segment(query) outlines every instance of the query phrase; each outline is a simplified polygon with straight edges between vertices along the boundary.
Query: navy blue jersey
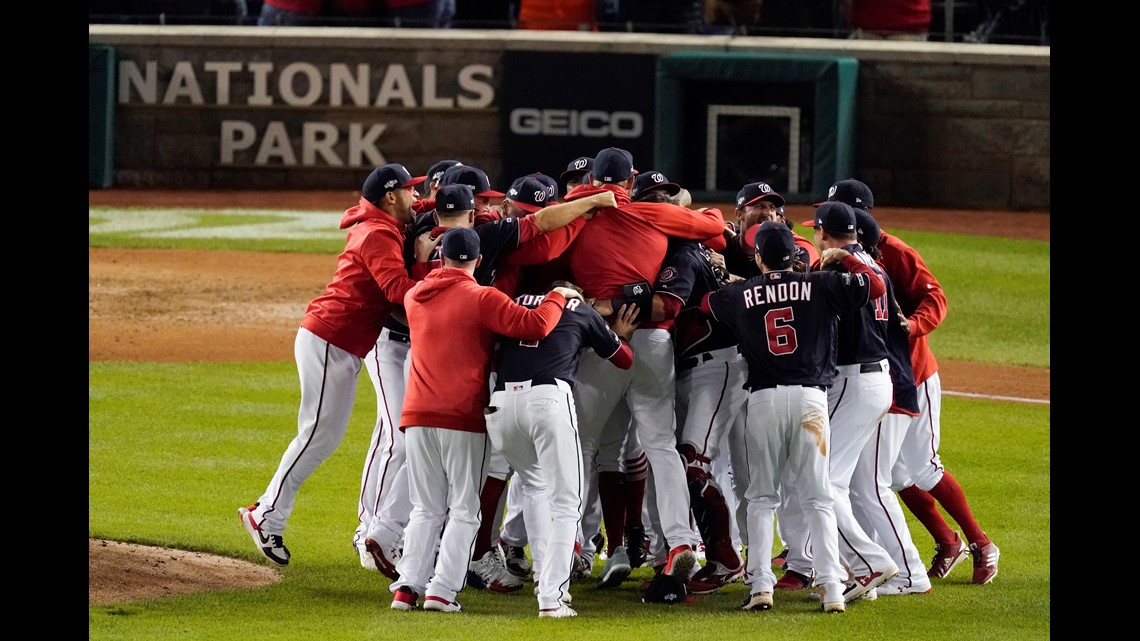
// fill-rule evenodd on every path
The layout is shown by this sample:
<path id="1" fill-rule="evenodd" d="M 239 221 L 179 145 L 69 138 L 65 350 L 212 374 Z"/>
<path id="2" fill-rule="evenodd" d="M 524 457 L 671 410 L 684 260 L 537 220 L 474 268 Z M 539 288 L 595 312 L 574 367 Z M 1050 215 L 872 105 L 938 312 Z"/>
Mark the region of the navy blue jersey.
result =
<path id="1" fill-rule="evenodd" d="M 655 293 L 676 298 L 681 302 L 681 309 L 675 321 L 675 356 L 678 361 L 698 353 L 736 346 L 737 340 L 730 328 L 701 312 L 700 305 L 704 295 L 720 288 L 720 282 L 714 272 L 708 249 L 695 240 L 671 239 L 655 289 Z"/>
<path id="2" fill-rule="evenodd" d="M 580 366 L 581 348 L 592 348 L 599 357 L 610 359 L 621 347 L 621 339 L 591 306 L 578 299 L 572 299 L 567 302 L 560 320 L 551 333 L 541 340 L 523 340 L 500 336 L 496 370 L 499 381 L 517 381 L 556 378 L 573 383 L 577 382 Z M 545 295 L 522 295 L 515 298 L 516 302 L 529 308 L 538 307 Z"/>
<path id="3" fill-rule="evenodd" d="M 885 271 L 863 250 L 861 245 L 857 244 L 843 247 L 882 276 L 887 292 L 877 299 L 871 300 L 862 309 L 840 316 L 837 361 L 839 365 L 876 362 L 884 358 L 888 358 L 893 390 L 892 408 L 899 408 L 916 414 L 918 410 L 917 390 L 914 381 L 908 337 L 899 324 L 896 312 L 898 305 L 893 292 L 893 286 Z"/>
<path id="4" fill-rule="evenodd" d="M 887 340 L 887 324 L 894 315 L 894 301 L 892 285 L 884 270 L 865 252 L 858 243 L 842 247 L 882 277 L 886 287 L 887 293 L 880 297 L 872 300 L 860 308 L 841 315 L 839 320 L 836 364 L 841 365 L 877 362 L 888 357 Z M 829 266 L 826 270 L 848 271 L 837 261 Z"/>
<path id="5" fill-rule="evenodd" d="M 749 373 L 746 388 L 754 389 L 776 385 L 809 385 L 830 386 L 837 375 L 836 364 L 837 316 L 860 308 L 868 304 L 870 281 L 862 275 L 826 270 L 813 272 L 774 271 L 730 284 L 711 294 L 707 302 L 713 316 L 733 329 L 740 341 L 740 347 L 748 365 Z"/>
<path id="6" fill-rule="evenodd" d="M 893 391 L 892 409 L 901 409 L 917 416 L 919 412 L 918 395 L 912 366 L 908 333 L 904 331 L 895 314 L 892 314 L 888 324 L 887 343 L 890 373 L 892 381 Z"/>
<path id="7" fill-rule="evenodd" d="M 746 279 L 761 273 L 759 266 L 755 263 L 754 254 L 750 251 L 746 251 L 741 244 L 741 238 L 728 239 L 726 248 L 722 253 L 727 271 L 732 274 Z M 795 247 L 795 253 L 794 260 L 799 260 L 806 266 L 810 266 L 812 261 L 807 250 L 798 243 Z M 740 230 L 739 234 L 743 234 L 746 230 Z"/>
<path id="8" fill-rule="evenodd" d="M 480 238 L 480 252 L 482 260 L 473 274 L 479 285 L 493 286 L 498 258 L 507 252 L 517 248 L 519 244 L 519 218 L 508 217 L 474 226 Z M 406 236 L 405 249 L 405 261 L 408 266 L 415 261 L 414 252 L 415 238 L 425 232 L 430 231 L 436 226 L 433 212 L 426 212 L 419 215 L 412 224 L 412 231 Z M 442 266 L 442 259 L 438 245 L 428 260 L 432 270 Z"/>
<path id="9" fill-rule="evenodd" d="M 723 253 L 725 260 L 725 266 L 728 272 L 732 274 L 746 279 L 760 274 L 761 272 L 753 257 L 747 254 L 745 250 L 742 246 L 739 238 L 732 238 L 727 241 L 727 245 Z"/>

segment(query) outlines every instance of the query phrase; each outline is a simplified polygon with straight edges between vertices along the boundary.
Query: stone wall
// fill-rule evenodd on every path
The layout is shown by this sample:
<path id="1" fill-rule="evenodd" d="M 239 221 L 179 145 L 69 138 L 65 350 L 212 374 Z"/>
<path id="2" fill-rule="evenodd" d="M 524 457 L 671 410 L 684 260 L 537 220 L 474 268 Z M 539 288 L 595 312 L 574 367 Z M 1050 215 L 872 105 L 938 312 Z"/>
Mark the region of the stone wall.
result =
<path id="1" fill-rule="evenodd" d="M 659 34 L 346 28 L 108 25 L 89 25 L 89 43 L 114 46 L 118 62 L 133 61 L 143 73 L 145 62 L 157 63 L 158 95 L 149 104 L 135 97 L 115 102 L 114 187 L 285 189 L 357 189 L 375 160 L 349 139 L 353 124 L 362 137 L 381 122 L 384 153 L 417 172 L 442 158 L 456 157 L 484 168 L 500 191 L 512 177 L 501 176 L 500 118 L 495 101 L 480 105 L 480 90 L 500 91 L 499 59 L 506 50 L 659 54 L 683 51 L 761 52 L 845 56 L 859 59 L 856 131 L 856 174 L 875 187 L 876 200 L 893 206 L 1049 210 L 1050 153 L 1050 60 L 1048 47 Z M 259 93 L 256 64 L 271 64 L 276 71 L 301 60 L 328 81 L 329 65 L 340 64 L 350 72 L 367 65 L 368 105 L 332 104 L 327 94 L 310 104 L 284 104 L 280 96 L 267 105 L 248 98 Z M 257 143 L 233 152 L 225 163 L 218 138 L 226 129 L 256 132 Z M 576 82 L 589 91 L 588 70 L 552 69 L 549 78 L 534 78 L 536 92 L 544 82 Z M 223 90 L 216 68 L 224 62 L 242 66 Z M 461 77 L 485 66 L 492 72 L 465 83 Z M 377 106 L 380 87 L 387 87 L 389 101 Z M 304 79 L 293 82 L 294 94 L 305 94 Z M 202 68 L 208 61 L 216 67 L 208 74 Z"/>

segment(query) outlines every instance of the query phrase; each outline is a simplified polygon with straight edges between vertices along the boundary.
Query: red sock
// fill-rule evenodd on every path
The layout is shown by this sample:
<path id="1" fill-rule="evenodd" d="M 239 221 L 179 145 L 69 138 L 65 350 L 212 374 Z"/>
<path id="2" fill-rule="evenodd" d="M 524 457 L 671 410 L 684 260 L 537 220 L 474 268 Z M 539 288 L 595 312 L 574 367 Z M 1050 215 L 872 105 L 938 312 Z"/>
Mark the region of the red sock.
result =
<path id="1" fill-rule="evenodd" d="M 990 542 L 975 520 L 963 490 L 957 481 L 949 472 L 944 470 L 942 479 L 930 490 L 930 494 L 956 523 L 961 527 L 965 536 L 970 543 L 976 543 L 980 548 Z"/>
<path id="2" fill-rule="evenodd" d="M 625 475 L 621 472 L 598 472 L 598 488 L 602 511 L 602 516 L 606 537 L 606 554 L 611 557 L 616 548 L 624 544 L 624 531 L 626 519 L 625 490 Z"/>
<path id="3" fill-rule="evenodd" d="M 936 501 L 929 493 L 921 489 L 915 484 L 898 492 L 899 497 L 907 507 L 924 526 L 928 531 L 936 543 L 949 543 L 955 540 L 955 534 L 938 510 Z"/>
<path id="4" fill-rule="evenodd" d="M 502 495 L 507 485 L 507 481 L 488 476 L 485 481 L 480 497 L 481 520 L 473 550 L 472 560 L 477 561 L 493 548 L 494 542 L 491 535 L 492 528 L 495 520 L 495 514 L 499 506 Z"/>
<path id="5" fill-rule="evenodd" d="M 633 525 L 638 526 L 643 525 L 642 513 L 648 470 L 648 460 L 643 452 L 638 458 L 625 461 L 626 470 L 625 475 L 626 506 L 625 513 L 626 525 Z"/>

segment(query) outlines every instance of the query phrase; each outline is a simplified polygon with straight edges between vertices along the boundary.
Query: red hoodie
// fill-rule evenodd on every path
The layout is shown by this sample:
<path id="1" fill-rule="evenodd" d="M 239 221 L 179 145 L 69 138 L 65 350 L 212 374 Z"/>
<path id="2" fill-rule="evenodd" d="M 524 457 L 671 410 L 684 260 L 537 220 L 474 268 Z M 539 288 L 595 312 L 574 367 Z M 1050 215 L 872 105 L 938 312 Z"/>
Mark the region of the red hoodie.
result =
<path id="1" fill-rule="evenodd" d="M 411 336 L 411 363 L 405 395 L 400 427 L 426 426 L 482 433 L 487 432 L 483 409 L 489 400 L 489 374 L 492 349 L 496 334 L 527 340 L 538 340 L 547 336 L 559 322 L 566 299 L 558 292 L 549 292 L 538 307 L 531 309 L 518 304 L 497 288 L 478 285 L 472 274 L 460 268 L 442 267 L 432 271 L 424 280 L 411 288 L 404 300 Z"/>
<path id="2" fill-rule="evenodd" d="M 363 359 L 374 345 L 393 307 L 402 304 L 405 295 L 415 282 L 408 275 L 403 259 L 404 225 L 362 197 L 358 205 L 345 211 L 340 224 L 340 229 L 348 229 L 345 248 L 338 258 L 338 265 L 332 281 L 327 285 L 324 293 L 310 302 L 301 325 L 324 340 Z"/>
<path id="3" fill-rule="evenodd" d="M 614 192 L 618 207 L 598 209 L 566 251 L 576 284 L 583 288 L 590 298 L 613 299 L 622 297 L 622 285 L 639 281 L 655 283 L 661 268 L 670 237 L 698 240 L 716 250 L 724 250 L 724 218 L 719 210 L 710 208 L 695 210 L 667 203 L 631 202 L 626 190 L 621 185 L 580 185 L 567 193 L 564 202 L 594 194 L 604 189 Z"/>

